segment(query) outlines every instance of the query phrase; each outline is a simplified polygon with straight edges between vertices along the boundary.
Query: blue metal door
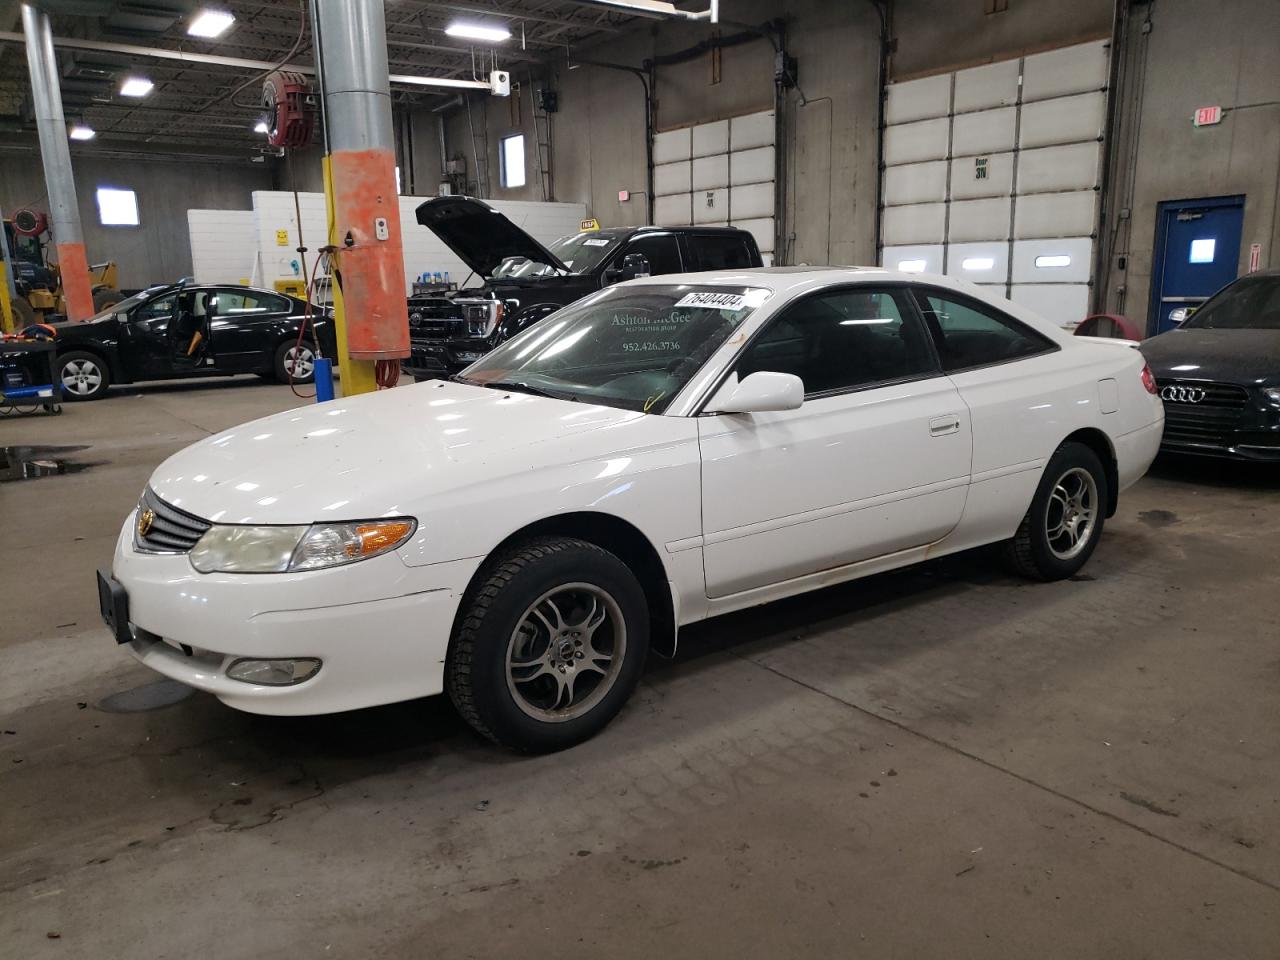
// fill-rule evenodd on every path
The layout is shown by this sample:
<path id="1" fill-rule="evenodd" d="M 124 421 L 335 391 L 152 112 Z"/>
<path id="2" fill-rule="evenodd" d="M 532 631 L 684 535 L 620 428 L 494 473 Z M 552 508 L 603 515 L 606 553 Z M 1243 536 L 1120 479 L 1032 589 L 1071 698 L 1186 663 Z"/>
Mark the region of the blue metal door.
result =
<path id="1" fill-rule="evenodd" d="M 1236 278 L 1239 260 L 1244 196 L 1165 202 L 1159 205 L 1155 255 L 1153 263 L 1151 329 L 1153 335 L 1176 327 L 1192 311 L 1219 289 Z"/>

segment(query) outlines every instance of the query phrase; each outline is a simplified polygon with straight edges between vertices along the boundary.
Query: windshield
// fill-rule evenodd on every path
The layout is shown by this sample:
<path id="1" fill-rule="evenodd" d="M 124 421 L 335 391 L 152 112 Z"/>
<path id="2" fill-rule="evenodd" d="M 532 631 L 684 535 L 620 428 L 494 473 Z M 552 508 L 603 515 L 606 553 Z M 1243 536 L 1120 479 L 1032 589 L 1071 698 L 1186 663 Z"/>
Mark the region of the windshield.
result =
<path id="1" fill-rule="evenodd" d="M 609 287 L 545 318 L 465 370 L 457 379 L 472 384 L 507 388 L 659 414 L 730 335 L 769 297 L 770 291 L 761 288 L 689 284 Z"/>
<path id="2" fill-rule="evenodd" d="M 572 274 L 590 273 L 620 242 L 619 238 L 592 231 L 558 239 L 546 248 L 568 267 Z M 520 256 L 505 259 L 493 273 L 493 279 L 546 277 L 555 275 L 556 271 L 548 265 Z"/>
<path id="3" fill-rule="evenodd" d="M 1280 276 L 1271 275 L 1244 278 L 1226 288 L 1193 314 L 1180 326 L 1184 329 L 1257 329 L 1280 330 Z"/>
<path id="4" fill-rule="evenodd" d="M 107 307 L 95 314 L 90 319 L 94 320 L 108 317 L 114 314 L 127 312 L 155 293 L 155 289 L 140 292 Z"/>

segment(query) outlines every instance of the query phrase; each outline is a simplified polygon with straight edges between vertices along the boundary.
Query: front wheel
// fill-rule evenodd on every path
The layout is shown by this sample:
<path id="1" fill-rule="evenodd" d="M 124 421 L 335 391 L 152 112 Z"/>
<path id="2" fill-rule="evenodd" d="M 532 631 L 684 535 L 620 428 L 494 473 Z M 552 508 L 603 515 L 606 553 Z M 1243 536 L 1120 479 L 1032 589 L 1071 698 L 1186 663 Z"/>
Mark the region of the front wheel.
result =
<path id="1" fill-rule="evenodd" d="M 459 712 L 479 733 L 502 745 L 528 752 L 548 752 L 572 746 L 596 734 L 619 712 L 638 682 L 649 647 L 648 609 L 642 587 L 622 560 L 598 546 L 572 537 L 543 537 L 519 544 L 493 559 L 465 598 L 445 668 L 446 689 Z"/>
<path id="2" fill-rule="evenodd" d="M 105 396 L 110 383 L 110 373 L 104 361 L 96 355 L 85 351 L 70 351 L 58 358 L 58 367 L 63 396 L 68 400 L 75 401 L 97 400 Z"/>
<path id="3" fill-rule="evenodd" d="M 1081 443 L 1068 442 L 1061 445 L 1050 459 L 1030 507 L 1013 539 L 1006 543 L 1006 557 L 1015 571 L 1029 578 L 1049 581 L 1068 578 L 1078 572 L 1091 556 L 1102 534 L 1108 493 L 1106 474 L 1102 464 L 1093 450 Z"/>

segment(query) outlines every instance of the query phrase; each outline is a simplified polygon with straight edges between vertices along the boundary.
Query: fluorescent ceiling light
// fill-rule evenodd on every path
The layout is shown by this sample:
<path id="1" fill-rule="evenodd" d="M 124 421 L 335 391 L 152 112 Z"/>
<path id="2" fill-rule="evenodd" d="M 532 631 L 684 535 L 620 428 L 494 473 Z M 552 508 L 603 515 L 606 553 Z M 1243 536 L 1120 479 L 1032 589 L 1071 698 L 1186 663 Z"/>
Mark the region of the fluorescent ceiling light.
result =
<path id="1" fill-rule="evenodd" d="M 72 126 L 69 132 L 69 137 L 74 140 L 85 141 L 95 138 L 96 133 L 91 127 L 82 124 L 78 124 Z"/>
<path id="2" fill-rule="evenodd" d="M 926 268 L 927 264 L 924 259 L 907 259 L 898 261 L 897 268 L 899 271 L 908 273 L 923 272 Z"/>
<path id="3" fill-rule="evenodd" d="M 129 77 L 124 80 L 119 91 L 121 95 L 131 97 L 142 97 L 150 93 L 154 86 L 153 82 L 146 78 L 138 77 Z"/>
<path id="4" fill-rule="evenodd" d="M 255 133 L 264 134 L 269 133 L 269 126 L 265 120 L 259 120 L 253 128 Z"/>
<path id="5" fill-rule="evenodd" d="M 995 263 L 994 258 L 988 257 L 968 257 L 963 260 L 961 265 L 963 270 L 970 271 L 984 271 L 992 269 Z"/>
<path id="6" fill-rule="evenodd" d="M 187 33 L 192 36 L 207 38 L 213 38 L 219 36 L 228 29 L 235 20 L 235 16 L 228 12 L 215 10 L 202 10 L 188 27 Z"/>
<path id="7" fill-rule="evenodd" d="M 1071 258 L 1069 255 L 1043 255 L 1035 257 L 1035 267 L 1040 268 L 1057 268 L 1070 266 Z"/>
<path id="8" fill-rule="evenodd" d="M 504 26 L 490 26 L 479 24 L 460 22 L 451 23 L 444 32 L 450 36 L 492 42 L 502 42 L 511 38 L 510 30 Z"/>

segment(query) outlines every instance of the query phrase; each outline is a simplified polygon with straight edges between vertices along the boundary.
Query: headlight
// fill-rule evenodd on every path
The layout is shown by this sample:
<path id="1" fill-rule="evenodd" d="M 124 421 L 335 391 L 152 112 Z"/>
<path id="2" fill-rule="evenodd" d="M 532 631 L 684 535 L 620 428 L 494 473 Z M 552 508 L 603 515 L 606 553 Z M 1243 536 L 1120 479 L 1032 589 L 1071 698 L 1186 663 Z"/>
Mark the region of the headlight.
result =
<path id="1" fill-rule="evenodd" d="M 1280 405 L 1280 387 L 1263 388 L 1264 395 L 1274 404 Z"/>
<path id="2" fill-rule="evenodd" d="M 253 526 L 215 525 L 206 532 L 190 553 L 191 564 L 198 572 L 273 573 L 321 569 L 355 562 L 395 549 L 411 536 L 416 528 L 416 521 L 410 518 L 398 518 L 391 520 L 320 524 L 305 526 Z"/>

